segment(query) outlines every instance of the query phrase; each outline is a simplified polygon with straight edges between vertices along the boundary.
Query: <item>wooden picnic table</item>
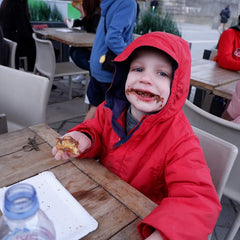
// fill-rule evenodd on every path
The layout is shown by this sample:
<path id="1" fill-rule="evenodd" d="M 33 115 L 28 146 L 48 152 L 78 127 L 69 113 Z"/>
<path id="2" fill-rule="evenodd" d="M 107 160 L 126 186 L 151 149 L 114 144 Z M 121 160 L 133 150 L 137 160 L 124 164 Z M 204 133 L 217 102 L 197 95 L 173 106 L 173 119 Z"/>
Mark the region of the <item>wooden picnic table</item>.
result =
<path id="1" fill-rule="evenodd" d="M 70 45 L 76 47 L 92 47 L 94 42 L 95 37 L 95 33 L 87 33 L 86 31 L 77 29 L 61 28 L 45 28 L 36 30 L 34 30 L 35 33 L 40 35 L 45 38 L 48 39 L 54 40 L 64 44 Z M 133 34 L 133 39 L 137 39 L 140 35 L 136 34 Z"/>
<path id="2" fill-rule="evenodd" d="M 240 73 L 237 71 L 231 71 L 220 67 L 216 62 L 208 60 L 202 60 L 197 64 L 192 65 L 191 70 L 191 75 L 190 82 L 191 86 L 194 86 L 206 90 L 206 94 L 202 100 L 202 108 L 207 111 L 209 111 L 213 97 L 216 95 L 223 97 L 228 97 L 226 98 L 231 99 L 232 90 L 234 89 L 234 86 L 240 78 Z"/>
<path id="3" fill-rule="evenodd" d="M 45 124 L 41 124 L 17 131 L 4 134 L 0 134 L 0 167 L 1 171 L 0 180 L 0 187 L 7 186 L 36 175 L 44 171 L 51 171 L 61 183 L 84 208 L 95 218 L 98 223 L 98 228 L 82 239 L 93 239 L 102 240 L 109 239 L 113 240 L 132 239 L 136 240 L 141 239 L 136 228 L 137 224 L 153 210 L 157 205 L 141 193 L 108 170 L 96 160 L 92 159 L 75 159 L 56 161 L 51 154 L 51 150 L 59 134 Z M 27 144 L 29 138 L 35 137 L 40 151 L 24 151 L 22 147 Z"/>
<path id="4" fill-rule="evenodd" d="M 34 30 L 34 32 L 40 35 L 45 38 L 53 40 L 58 41 L 61 43 L 69 45 L 76 47 L 92 47 L 95 38 L 95 34 L 93 33 L 88 33 L 85 31 L 77 29 L 61 28 L 44 28 L 42 29 Z"/>
<path id="5" fill-rule="evenodd" d="M 202 60 L 199 64 L 193 65 L 191 68 L 191 82 L 190 82 L 192 86 L 199 87 L 204 89 L 213 91 L 215 88 L 236 81 L 240 80 L 240 76 L 239 72 L 235 71 L 231 71 L 226 69 L 221 68 L 216 62 L 207 60 Z"/>
<path id="6" fill-rule="evenodd" d="M 232 98 L 232 94 L 235 92 L 236 86 L 238 82 L 239 81 L 236 81 L 217 87 L 213 90 L 213 94 L 219 96 L 220 96 L 229 100 L 233 99 Z"/>

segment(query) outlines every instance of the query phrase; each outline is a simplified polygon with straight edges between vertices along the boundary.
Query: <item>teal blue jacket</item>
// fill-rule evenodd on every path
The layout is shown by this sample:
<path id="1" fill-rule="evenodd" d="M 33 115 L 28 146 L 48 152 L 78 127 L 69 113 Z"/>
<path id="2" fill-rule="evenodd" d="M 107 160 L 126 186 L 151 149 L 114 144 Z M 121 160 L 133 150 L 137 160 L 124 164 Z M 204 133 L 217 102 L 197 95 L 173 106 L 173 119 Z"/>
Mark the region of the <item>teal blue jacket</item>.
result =
<path id="1" fill-rule="evenodd" d="M 94 43 L 91 54 L 90 61 L 91 76 L 100 82 L 110 83 L 113 77 L 113 73 L 106 71 L 101 69 L 102 65 L 99 61 L 102 55 L 106 54 L 108 48 L 113 51 L 116 55 L 121 54 L 125 47 L 131 43 L 133 39 L 132 35 L 134 26 L 136 19 L 137 5 L 135 0 L 102 0 L 100 7 L 101 7 L 101 17 L 98 26 Z M 105 34 L 105 30 L 104 23 L 106 23 L 106 37 Z"/>

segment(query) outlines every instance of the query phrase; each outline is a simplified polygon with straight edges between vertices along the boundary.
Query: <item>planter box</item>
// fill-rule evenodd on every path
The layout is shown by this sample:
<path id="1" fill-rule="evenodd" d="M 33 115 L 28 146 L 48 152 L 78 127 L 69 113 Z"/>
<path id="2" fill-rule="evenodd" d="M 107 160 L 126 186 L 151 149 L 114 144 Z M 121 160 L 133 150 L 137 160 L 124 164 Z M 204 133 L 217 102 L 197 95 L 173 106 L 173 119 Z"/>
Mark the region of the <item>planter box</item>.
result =
<path id="1" fill-rule="evenodd" d="M 31 21 L 31 23 L 30 21 L 31 25 L 46 24 L 51 28 L 52 27 L 58 27 L 60 28 L 65 27 L 67 26 L 63 23 L 65 22 L 58 22 L 44 21 Z"/>

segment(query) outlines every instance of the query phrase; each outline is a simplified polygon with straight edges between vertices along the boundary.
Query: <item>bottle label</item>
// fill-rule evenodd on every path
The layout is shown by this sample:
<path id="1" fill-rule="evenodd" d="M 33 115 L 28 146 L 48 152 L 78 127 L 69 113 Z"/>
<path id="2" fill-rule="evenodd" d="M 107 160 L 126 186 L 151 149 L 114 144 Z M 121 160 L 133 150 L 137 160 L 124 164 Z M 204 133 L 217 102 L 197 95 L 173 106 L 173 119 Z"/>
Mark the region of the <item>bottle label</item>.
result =
<path id="1" fill-rule="evenodd" d="M 20 229 L 16 228 L 13 232 L 11 232 L 6 236 L 5 236 L 3 240 L 34 240 L 38 239 L 38 237 L 35 233 L 31 233 L 28 229 L 24 228 L 25 229 Z"/>
<path id="2" fill-rule="evenodd" d="M 21 228 L 23 229 L 17 228 L 15 228 L 14 231 L 9 232 L 3 239 L 4 240 L 55 240 L 55 234 L 52 233 L 52 232 L 45 228 L 41 227 L 38 227 L 34 229 Z"/>

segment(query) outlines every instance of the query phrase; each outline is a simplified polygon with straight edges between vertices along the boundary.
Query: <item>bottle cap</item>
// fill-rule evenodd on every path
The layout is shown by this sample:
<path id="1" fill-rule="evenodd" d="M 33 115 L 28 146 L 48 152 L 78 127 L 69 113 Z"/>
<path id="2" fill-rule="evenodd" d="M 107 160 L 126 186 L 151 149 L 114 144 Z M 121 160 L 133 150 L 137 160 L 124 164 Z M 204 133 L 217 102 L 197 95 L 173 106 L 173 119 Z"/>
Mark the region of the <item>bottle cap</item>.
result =
<path id="1" fill-rule="evenodd" d="M 35 214 L 39 208 L 39 204 L 35 189 L 32 185 L 25 183 L 19 183 L 9 187 L 5 194 L 3 211 L 6 217 L 10 218 L 11 219 L 18 220 L 27 218 Z"/>

